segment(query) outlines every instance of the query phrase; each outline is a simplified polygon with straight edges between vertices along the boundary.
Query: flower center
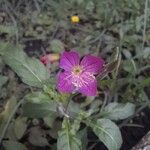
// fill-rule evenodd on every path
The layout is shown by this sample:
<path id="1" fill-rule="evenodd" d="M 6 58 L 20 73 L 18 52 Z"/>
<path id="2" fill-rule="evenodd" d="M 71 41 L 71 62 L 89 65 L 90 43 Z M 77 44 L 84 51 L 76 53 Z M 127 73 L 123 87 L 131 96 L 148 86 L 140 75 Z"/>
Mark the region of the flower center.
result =
<path id="1" fill-rule="evenodd" d="M 72 71 L 74 75 L 80 75 L 81 74 L 83 70 L 81 66 L 76 66 L 72 69 L 74 70 Z"/>

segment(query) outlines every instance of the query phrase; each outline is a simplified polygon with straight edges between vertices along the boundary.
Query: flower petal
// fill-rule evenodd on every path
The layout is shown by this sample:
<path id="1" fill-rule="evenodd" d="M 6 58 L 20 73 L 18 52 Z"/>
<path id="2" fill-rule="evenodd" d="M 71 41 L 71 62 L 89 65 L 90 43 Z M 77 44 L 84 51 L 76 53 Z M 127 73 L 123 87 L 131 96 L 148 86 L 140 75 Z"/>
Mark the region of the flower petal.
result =
<path id="1" fill-rule="evenodd" d="M 79 93 L 80 92 L 85 95 L 88 96 L 96 96 L 97 94 L 97 83 L 96 79 L 94 80 L 92 80 L 94 81 L 89 83 L 85 86 L 83 86 L 79 89 Z"/>
<path id="2" fill-rule="evenodd" d="M 63 53 L 60 59 L 60 68 L 65 69 L 63 70 L 70 71 L 71 70 L 73 66 L 78 65 L 79 65 L 80 58 L 78 53 L 74 51 L 66 52 L 67 51 L 63 52 Z"/>
<path id="3" fill-rule="evenodd" d="M 94 75 L 88 72 L 84 72 L 80 77 L 80 81 L 82 84 L 83 85 L 79 88 L 79 92 L 80 92 L 85 95 L 90 96 L 95 96 L 97 92 L 97 83 L 96 79 Z"/>
<path id="4" fill-rule="evenodd" d="M 104 64 L 104 60 L 101 58 L 89 55 L 87 55 L 82 59 L 81 63 L 82 67 L 83 65 L 84 71 L 90 72 L 94 74 L 96 74 L 100 73 L 100 70 L 101 72 Z"/>
<path id="5" fill-rule="evenodd" d="M 70 93 L 75 89 L 73 85 L 70 81 L 70 79 L 71 77 L 69 72 L 65 71 L 66 72 L 62 72 L 58 73 L 57 85 L 57 89 L 59 92 Z"/>

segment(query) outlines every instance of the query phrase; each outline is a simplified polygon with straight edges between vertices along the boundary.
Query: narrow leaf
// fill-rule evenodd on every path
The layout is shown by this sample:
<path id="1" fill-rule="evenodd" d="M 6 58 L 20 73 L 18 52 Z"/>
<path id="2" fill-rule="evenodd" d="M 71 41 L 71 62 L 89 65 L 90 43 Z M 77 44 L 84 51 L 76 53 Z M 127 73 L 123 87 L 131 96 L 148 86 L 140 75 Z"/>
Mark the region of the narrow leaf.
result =
<path id="1" fill-rule="evenodd" d="M 131 103 L 121 104 L 123 103 L 112 102 L 114 103 L 110 103 L 104 108 L 104 112 L 101 113 L 104 114 L 102 113 L 106 114 L 105 117 L 106 118 L 113 120 L 120 120 L 125 119 L 133 115 L 135 111 L 135 105 Z"/>
<path id="2" fill-rule="evenodd" d="M 81 142 L 74 133 L 71 132 L 71 126 L 69 120 L 65 119 L 64 119 L 62 127 L 62 129 L 59 133 L 59 135 L 57 143 L 57 150 L 80 150 L 82 149 Z"/>

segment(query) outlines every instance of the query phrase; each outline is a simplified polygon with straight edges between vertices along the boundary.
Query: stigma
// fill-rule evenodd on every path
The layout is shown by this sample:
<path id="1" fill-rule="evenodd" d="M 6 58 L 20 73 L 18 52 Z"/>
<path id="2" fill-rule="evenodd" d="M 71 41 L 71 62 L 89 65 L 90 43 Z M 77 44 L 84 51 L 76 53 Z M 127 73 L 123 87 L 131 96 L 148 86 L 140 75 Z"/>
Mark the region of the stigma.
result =
<path id="1" fill-rule="evenodd" d="M 82 66 L 78 65 L 78 66 L 73 67 L 72 72 L 73 75 L 77 75 L 77 76 L 81 74 L 83 71 L 83 70 Z"/>

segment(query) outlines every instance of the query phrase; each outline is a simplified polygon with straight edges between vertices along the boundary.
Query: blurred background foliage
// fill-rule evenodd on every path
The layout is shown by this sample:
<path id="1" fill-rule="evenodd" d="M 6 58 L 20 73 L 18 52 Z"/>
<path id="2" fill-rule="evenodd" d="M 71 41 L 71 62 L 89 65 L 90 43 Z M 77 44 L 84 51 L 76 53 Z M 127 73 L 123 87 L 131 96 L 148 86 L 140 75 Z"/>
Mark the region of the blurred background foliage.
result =
<path id="1" fill-rule="evenodd" d="M 12 43 L 18 43 L 23 45 L 26 52 L 31 56 L 35 55 L 36 57 L 49 52 L 59 53 L 66 49 L 76 49 L 83 55 L 89 53 L 100 55 L 105 58 L 106 62 L 111 62 L 111 56 L 115 51 L 118 46 L 122 56 L 121 67 L 120 65 L 118 76 L 120 78 L 124 78 L 123 82 L 116 83 L 119 91 L 117 93 L 126 101 L 139 101 L 139 98 L 145 100 L 141 94 L 144 92 L 140 92 L 144 87 L 149 85 L 149 71 L 150 63 L 149 65 L 150 53 L 150 13 L 148 6 L 145 11 L 145 1 L 137 0 L 122 0 L 124 1 L 116 0 L 68 0 L 30 0 L 32 1 L 24 0 L 10 0 L 5 1 L 1 0 L 0 21 L 1 22 L 0 29 L 0 33 L 1 41 L 8 41 Z M 80 18 L 80 22 L 76 24 L 71 23 L 70 16 L 77 14 Z M 124 88 L 123 93 L 121 93 L 121 87 Z M 126 89 L 123 85 L 122 84 L 126 85 Z M 1 59 L 1 66 L 3 65 Z M 144 17 L 146 12 L 146 18 Z M 146 22 L 146 28 L 144 27 Z M 113 82 L 108 82 L 113 84 Z M 103 86 L 103 80 L 102 85 Z"/>

